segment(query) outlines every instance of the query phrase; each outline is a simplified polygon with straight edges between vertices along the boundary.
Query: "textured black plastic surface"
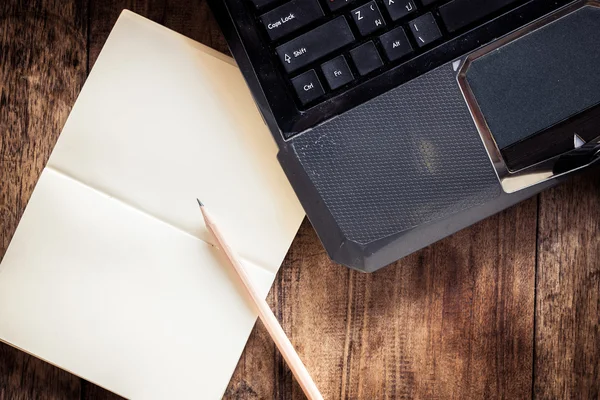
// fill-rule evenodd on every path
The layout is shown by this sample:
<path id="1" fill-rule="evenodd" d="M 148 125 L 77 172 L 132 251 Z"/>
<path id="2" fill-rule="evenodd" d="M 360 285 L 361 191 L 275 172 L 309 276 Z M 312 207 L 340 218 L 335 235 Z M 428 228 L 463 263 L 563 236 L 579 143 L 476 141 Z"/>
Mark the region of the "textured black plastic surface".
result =
<path id="1" fill-rule="evenodd" d="M 510 43 L 474 61 L 467 72 L 467 79 L 499 148 L 504 148 L 545 129 L 600 102 L 600 8 L 586 6 L 520 39 Z"/>
<path id="2" fill-rule="evenodd" d="M 452 67 L 448 65 L 387 93 L 293 140 L 292 145 L 307 174 L 340 227 L 345 237 L 360 244 L 365 244 L 489 201 L 500 194 L 501 188 L 457 85 Z"/>
<path id="3" fill-rule="evenodd" d="M 355 269 L 371 272 L 524 199 L 557 182 L 553 181 L 511 194 L 503 192 L 459 90 L 452 65 L 447 64 L 341 116 L 304 133 L 281 146 L 280 161 L 319 236 L 332 259 Z"/>

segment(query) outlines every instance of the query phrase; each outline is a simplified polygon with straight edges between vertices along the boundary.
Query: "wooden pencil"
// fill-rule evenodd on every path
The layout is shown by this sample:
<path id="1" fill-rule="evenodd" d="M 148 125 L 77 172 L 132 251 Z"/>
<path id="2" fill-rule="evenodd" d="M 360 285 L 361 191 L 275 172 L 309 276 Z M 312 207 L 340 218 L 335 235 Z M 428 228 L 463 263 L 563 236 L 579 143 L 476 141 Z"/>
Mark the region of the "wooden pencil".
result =
<path id="1" fill-rule="evenodd" d="M 199 205 L 207 227 L 212 233 L 216 239 L 220 248 L 224 253 L 231 264 L 242 282 L 245 289 L 251 300 L 256 307 L 260 318 L 305 394 L 309 400 L 322 400 L 323 398 L 308 371 L 264 298 L 258 294 L 237 255 L 227 243 L 211 215 L 202 202 L 198 200 Z"/>

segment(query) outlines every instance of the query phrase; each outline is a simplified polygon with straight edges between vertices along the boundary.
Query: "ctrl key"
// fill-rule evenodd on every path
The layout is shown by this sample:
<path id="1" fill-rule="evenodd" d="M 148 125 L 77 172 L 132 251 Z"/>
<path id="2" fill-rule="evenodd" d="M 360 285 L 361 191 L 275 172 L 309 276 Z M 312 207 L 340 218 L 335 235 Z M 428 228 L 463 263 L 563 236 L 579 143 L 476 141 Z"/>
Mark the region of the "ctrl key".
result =
<path id="1" fill-rule="evenodd" d="M 292 83 L 299 98 L 302 104 L 304 105 L 311 102 L 324 95 L 325 92 L 316 74 L 315 70 L 310 70 L 292 79 Z"/>

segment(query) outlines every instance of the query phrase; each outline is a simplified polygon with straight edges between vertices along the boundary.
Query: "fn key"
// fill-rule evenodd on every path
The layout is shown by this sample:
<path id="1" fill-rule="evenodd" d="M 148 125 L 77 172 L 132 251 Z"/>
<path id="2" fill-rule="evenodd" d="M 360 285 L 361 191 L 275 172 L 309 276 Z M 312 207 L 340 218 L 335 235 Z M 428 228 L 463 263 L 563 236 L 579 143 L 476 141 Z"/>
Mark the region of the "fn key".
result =
<path id="1" fill-rule="evenodd" d="M 325 94 L 324 90 L 314 70 L 310 70 L 292 79 L 292 83 L 299 98 L 302 104 L 304 105 L 313 101 Z"/>

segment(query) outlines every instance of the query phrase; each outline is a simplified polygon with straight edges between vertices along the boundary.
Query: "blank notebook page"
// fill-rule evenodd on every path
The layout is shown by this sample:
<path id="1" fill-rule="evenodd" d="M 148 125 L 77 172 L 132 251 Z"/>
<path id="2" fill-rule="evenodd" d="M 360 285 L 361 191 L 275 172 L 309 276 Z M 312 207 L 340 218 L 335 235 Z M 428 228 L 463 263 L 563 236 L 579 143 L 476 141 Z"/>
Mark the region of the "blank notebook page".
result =
<path id="1" fill-rule="evenodd" d="M 0 339 L 128 398 L 221 399 L 257 317 L 205 227 L 196 200 L 197 196 L 210 208 L 262 294 L 266 294 L 304 216 L 303 212 L 276 159 L 276 147 L 237 68 L 228 57 L 125 10 L 114 28 L 75 105 L 49 161 L 40 178 L 0 268 Z"/>

